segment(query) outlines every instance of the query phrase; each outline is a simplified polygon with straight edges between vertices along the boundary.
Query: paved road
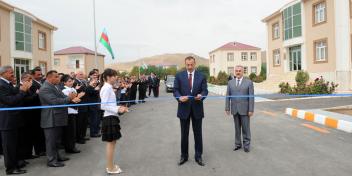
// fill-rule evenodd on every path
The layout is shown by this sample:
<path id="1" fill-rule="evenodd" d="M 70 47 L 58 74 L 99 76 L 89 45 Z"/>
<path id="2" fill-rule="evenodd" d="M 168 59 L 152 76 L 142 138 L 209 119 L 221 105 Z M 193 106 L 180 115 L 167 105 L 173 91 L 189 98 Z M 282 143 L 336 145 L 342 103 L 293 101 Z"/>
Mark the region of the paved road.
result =
<path id="1" fill-rule="evenodd" d="M 351 104 L 352 98 L 341 98 L 306 100 L 278 102 L 266 102 L 256 103 L 256 111 L 251 123 L 252 133 L 252 151 L 248 154 L 242 151 L 232 152 L 234 137 L 234 127 L 232 118 L 224 116 L 224 101 L 218 99 L 206 100 L 205 107 L 206 116 L 203 123 L 204 149 L 204 154 L 203 158 L 206 163 L 206 167 L 200 167 L 195 163 L 193 158 L 186 164 L 180 167 L 176 165 L 180 154 L 180 132 L 179 121 L 176 117 L 176 111 L 177 105 L 175 100 L 167 100 L 155 101 L 151 97 L 149 102 L 135 106 L 133 111 L 125 115 L 121 118 L 123 138 L 118 143 L 116 158 L 125 173 L 122 175 L 131 176 L 232 176 L 245 176 L 282 175 L 286 176 L 307 175 L 329 176 L 334 175 L 352 175 L 352 135 L 347 133 L 328 128 L 297 119 L 292 119 L 283 114 L 286 107 L 301 108 L 316 108 Z M 104 175 L 105 162 L 104 158 L 105 146 L 100 139 L 93 139 L 84 145 L 80 145 L 81 153 L 71 157 L 65 168 L 46 168 L 44 158 L 32 161 L 28 168 L 30 176 L 42 176 L 46 175 L 59 176 L 65 175 L 98 176 Z M 330 133 L 322 133 L 301 125 L 303 124 L 313 125 L 326 130 Z M 194 154 L 192 132 L 190 138 L 190 157 Z M 3 161 L 0 161 L 0 175 L 4 173 Z M 161 96 L 171 96 L 171 94 L 162 93 Z"/>

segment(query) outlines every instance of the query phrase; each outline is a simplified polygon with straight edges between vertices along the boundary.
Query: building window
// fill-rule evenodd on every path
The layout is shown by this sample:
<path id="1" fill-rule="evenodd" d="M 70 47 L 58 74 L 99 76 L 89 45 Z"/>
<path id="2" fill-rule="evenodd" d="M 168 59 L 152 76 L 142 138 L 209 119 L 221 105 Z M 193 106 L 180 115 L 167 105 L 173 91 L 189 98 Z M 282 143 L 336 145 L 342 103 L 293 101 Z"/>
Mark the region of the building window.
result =
<path id="1" fill-rule="evenodd" d="M 252 68 L 251 66 L 251 73 L 253 73 L 257 74 L 257 67 L 253 66 Z"/>
<path id="2" fill-rule="evenodd" d="M 301 7 L 301 3 L 298 3 L 294 5 L 285 9 L 283 13 L 284 27 L 284 39 L 287 40 L 298 37 L 301 37 L 302 35 L 302 26 Z"/>
<path id="3" fill-rule="evenodd" d="M 234 67 L 228 67 L 228 72 L 227 72 L 229 75 L 234 74 Z"/>
<path id="4" fill-rule="evenodd" d="M 80 61 L 78 60 L 76 60 L 76 69 L 79 69 L 80 67 Z"/>
<path id="5" fill-rule="evenodd" d="M 32 19 L 22 14 L 15 12 L 15 42 L 16 50 L 21 51 L 32 52 Z"/>
<path id="6" fill-rule="evenodd" d="M 320 2 L 314 5 L 313 6 L 313 10 L 314 24 L 317 24 L 325 22 L 326 20 L 327 15 L 326 10 L 326 2 L 324 1 L 322 2 Z"/>
<path id="7" fill-rule="evenodd" d="M 255 52 L 251 52 L 250 55 L 250 60 L 252 61 L 256 61 L 257 59 L 257 53 Z"/>
<path id="8" fill-rule="evenodd" d="M 316 62 L 325 62 L 327 61 L 327 57 L 328 55 L 327 56 L 328 51 L 327 44 L 327 39 L 322 39 L 324 40 L 319 40 L 314 42 L 315 50 L 315 57 L 314 57 Z"/>
<path id="9" fill-rule="evenodd" d="M 280 49 L 277 49 L 273 51 L 273 60 L 274 66 L 280 66 L 281 64 Z"/>
<path id="10" fill-rule="evenodd" d="M 45 75 L 47 72 L 47 63 L 45 62 L 39 62 L 39 66 L 41 69 L 43 75 Z"/>
<path id="11" fill-rule="evenodd" d="M 229 62 L 233 62 L 234 60 L 234 53 L 227 53 L 227 61 Z"/>
<path id="12" fill-rule="evenodd" d="M 248 67 L 246 66 L 244 66 L 244 74 L 247 75 L 248 73 Z"/>
<path id="13" fill-rule="evenodd" d="M 47 50 L 46 49 L 46 34 L 43 32 L 39 32 L 38 35 L 38 39 L 39 49 Z"/>
<path id="14" fill-rule="evenodd" d="M 216 77 L 215 67 L 214 69 L 213 67 L 213 75 Z"/>
<path id="15" fill-rule="evenodd" d="M 60 66 L 60 59 L 56 58 L 54 60 L 54 66 Z"/>
<path id="16" fill-rule="evenodd" d="M 272 32 L 273 40 L 281 38 L 280 37 L 280 31 L 279 22 L 278 22 L 274 24 L 273 24 L 272 28 Z"/>
<path id="17" fill-rule="evenodd" d="M 241 56 L 242 61 L 247 61 L 248 59 L 248 53 L 247 52 L 243 52 L 242 51 Z"/>

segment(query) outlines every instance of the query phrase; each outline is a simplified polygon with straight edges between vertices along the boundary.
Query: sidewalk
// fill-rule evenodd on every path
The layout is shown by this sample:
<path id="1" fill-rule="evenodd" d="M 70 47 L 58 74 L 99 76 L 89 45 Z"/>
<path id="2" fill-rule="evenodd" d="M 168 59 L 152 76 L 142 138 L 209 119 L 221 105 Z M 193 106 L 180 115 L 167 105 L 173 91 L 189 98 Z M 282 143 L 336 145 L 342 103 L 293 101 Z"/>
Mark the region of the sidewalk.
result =
<path id="1" fill-rule="evenodd" d="M 298 118 L 316 123 L 332 128 L 344 131 L 350 133 L 352 133 L 352 116 L 347 115 L 343 114 L 326 111 L 322 109 L 312 109 L 302 110 L 290 108 L 287 108 L 285 113 L 293 118 Z"/>

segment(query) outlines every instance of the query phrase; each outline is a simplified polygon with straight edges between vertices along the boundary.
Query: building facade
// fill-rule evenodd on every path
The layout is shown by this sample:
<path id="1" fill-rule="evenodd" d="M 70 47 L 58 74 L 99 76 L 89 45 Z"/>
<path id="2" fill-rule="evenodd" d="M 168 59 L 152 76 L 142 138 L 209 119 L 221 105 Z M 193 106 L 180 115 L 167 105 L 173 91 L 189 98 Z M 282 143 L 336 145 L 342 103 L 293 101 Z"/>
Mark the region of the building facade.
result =
<path id="1" fill-rule="evenodd" d="M 97 54 L 97 61 L 96 63 L 95 56 L 95 52 L 89 49 L 79 46 L 77 47 L 72 47 L 56 51 L 54 55 L 53 68 L 59 72 L 64 73 L 68 73 L 66 74 L 73 72 L 82 71 L 86 74 L 87 74 L 92 70 L 96 68 L 101 72 L 104 70 L 104 59 L 105 55 L 98 53 Z"/>
<path id="2" fill-rule="evenodd" d="M 14 67 L 16 77 L 18 79 L 23 72 L 27 72 L 34 67 L 39 66 L 41 67 L 44 73 L 51 68 L 53 56 L 53 35 L 57 28 L 52 25 L 47 23 L 26 11 L 13 6 L 0 0 L 0 65 L 10 65 Z"/>
<path id="3" fill-rule="evenodd" d="M 271 77 L 277 77 L 277 75 L 288 75 L 303 69 L 309 73 L 312 80 L 318 77 L 323 76 L 326 80 L 335 82 L 339 84 L 338 90 L 349 90 L 352 88 L 351 75 L 351 40 L 351 22 L 352 16 L 351 9 L 351 4 L 352 0 L 294 0 L 269 16 L 262 20 L 267 25 L 267 75 L 269 82 Z M 285 81 L 285 77 L 282 77 L 282 81 Z M 291 75 L 290 79 L 294 78 Z"/>
<path id="4" fill-rule="evenodd" d="M 220 71 L 225 72 L 230 75 L 230 74 L 234 74 L 234 70 L 236 65 L 240 65 L 244 66 L 244 72 L 247 77 L 250 73 L 260 74 L 262 61 L 261 56 L 261 50 L 260 48 L 244 44 L 237 42 L 230 42 L 214 50 L 209 53 L 209 64 L 210 76 L 216 77 Z"/>

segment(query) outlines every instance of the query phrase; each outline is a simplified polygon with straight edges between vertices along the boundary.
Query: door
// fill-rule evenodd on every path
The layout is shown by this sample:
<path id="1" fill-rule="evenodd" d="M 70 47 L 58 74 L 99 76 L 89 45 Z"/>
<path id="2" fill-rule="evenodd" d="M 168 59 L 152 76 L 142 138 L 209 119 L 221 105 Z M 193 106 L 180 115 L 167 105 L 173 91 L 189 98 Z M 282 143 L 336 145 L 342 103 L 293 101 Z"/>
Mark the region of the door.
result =
<path id="1" fill-rule="evenodd" d="M 289 65 L 290 71 L 297 71 L 302 70 L 302 61 L 301 57 L 302 59 L 301 52 L 301 46 L 297 46 L 289 48 Z"/>
<path id="2" fill-rule="evenodd" d="M 15 59 L 14 62 L 14 68 L 15 74 L 17 81 L 18 84 L 20 81 L 21 75 L 25 72 L 29 72 L 30 62 L 29 60 L 23 59 Z"/>

